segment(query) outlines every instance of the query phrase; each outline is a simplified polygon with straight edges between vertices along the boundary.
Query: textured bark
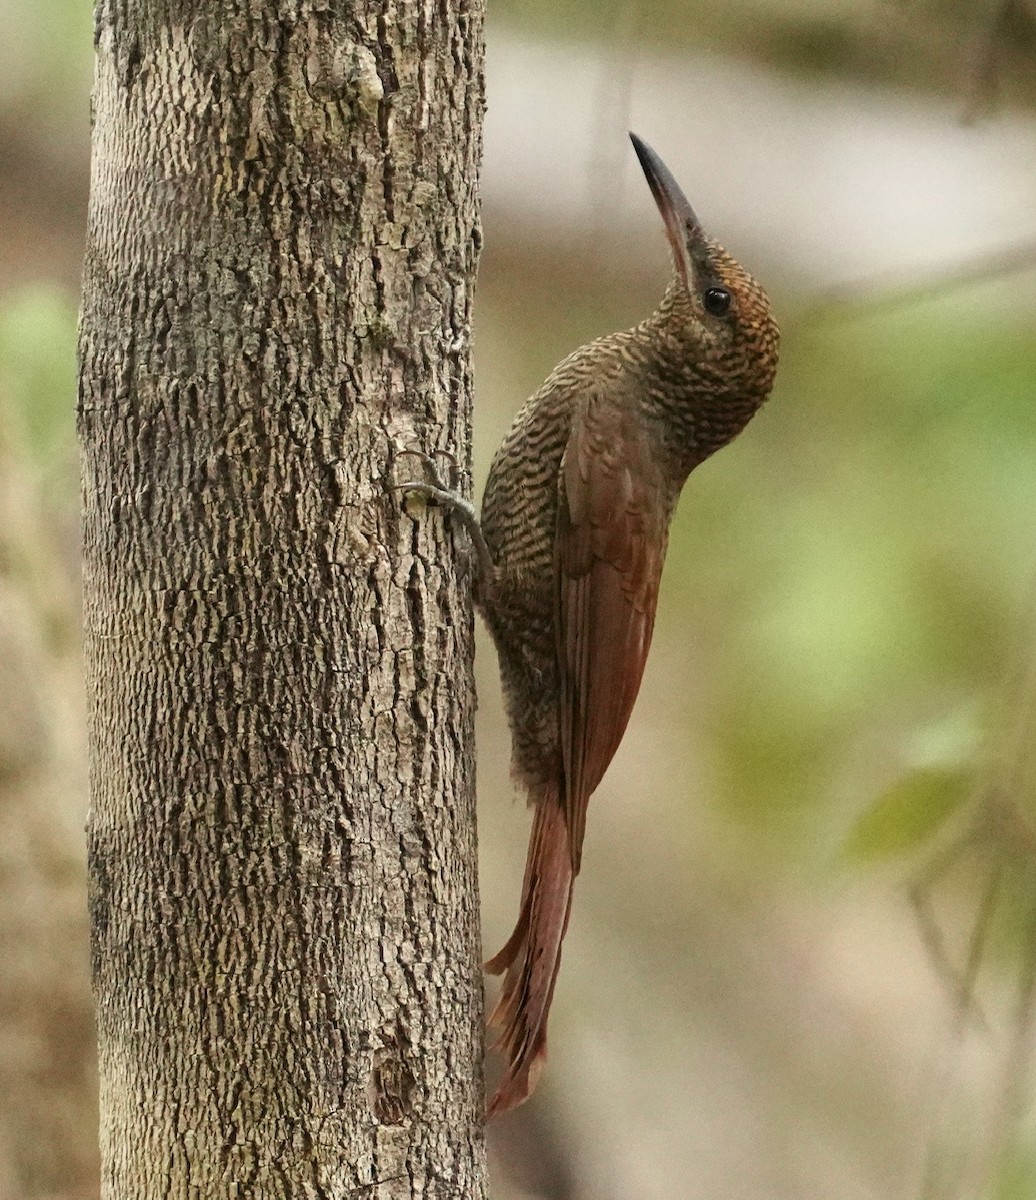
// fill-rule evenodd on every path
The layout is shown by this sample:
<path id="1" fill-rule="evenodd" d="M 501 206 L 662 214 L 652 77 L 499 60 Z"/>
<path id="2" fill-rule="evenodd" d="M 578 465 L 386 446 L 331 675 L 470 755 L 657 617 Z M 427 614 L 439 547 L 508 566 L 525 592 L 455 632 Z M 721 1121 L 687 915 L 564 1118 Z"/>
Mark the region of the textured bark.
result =
<path id="1" fill-rule="evenodd" d="M 472 609 L 444 523 L 405 516 L 391 487 L 395 452 L 412 445 L 469 453 L 471 289 L 479 241 L 475 189 L 483 110 L 480 0 L 418 3 L 236 0 L 206 3 L 100 0 L 92 180 L 81 339 L 80 431 L 84 460 L 86 653 L 92 748 L 89 865 L 101 1080 L 103 1193 L 107 1197 L 484 1196 L 482 1018 L 473 799 Z"/>

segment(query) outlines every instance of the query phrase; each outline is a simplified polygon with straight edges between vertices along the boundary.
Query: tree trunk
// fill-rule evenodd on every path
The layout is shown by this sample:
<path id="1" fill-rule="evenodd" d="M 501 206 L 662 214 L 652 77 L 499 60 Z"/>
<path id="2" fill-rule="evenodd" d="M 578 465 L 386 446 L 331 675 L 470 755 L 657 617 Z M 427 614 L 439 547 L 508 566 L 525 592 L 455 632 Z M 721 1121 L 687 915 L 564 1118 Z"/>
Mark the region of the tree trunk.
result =
<path id="1" fill-rule="evenodd" d="M 415 462 L 394 457 L 402 447 L 451 448 L 467 466 L 470 436 L 469 307 L 479 239 L 475 189 L 482 109 L 482 2 L 344 0 L 99 0 L 92 183 L 81 334 L 80 432 L 84 461 L 85 625 L 92 756 L 89 861 L 101 1086 L 104 1197 L 484 1197 L 482 1011 L 473 793 L 472 609 L 451 539 L 441 519 L 412 520 L 390 488 Z"/>

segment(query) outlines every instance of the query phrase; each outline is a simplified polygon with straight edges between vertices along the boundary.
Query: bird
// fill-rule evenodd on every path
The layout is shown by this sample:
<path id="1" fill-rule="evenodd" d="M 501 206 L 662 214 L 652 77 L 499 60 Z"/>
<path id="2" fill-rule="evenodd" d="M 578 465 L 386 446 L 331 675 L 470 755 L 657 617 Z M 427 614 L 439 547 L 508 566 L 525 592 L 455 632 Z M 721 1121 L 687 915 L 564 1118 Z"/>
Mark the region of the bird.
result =
<path id="1" fill-rule="evenodd" d="M 488 973 L 505 975 L 500 996 L 488 1022 L 504 1060 L 502 1079 L 487 1106 L 487 1119 L 514 1108 L 532 1095 L 546 1058 L 547 1025 L 581 860 L 588 804 L 621 742 L 640 687 L 652 635 L 671 518 L 683 485 L 694 468 L 737 435 L 770 395 L 778 361 L 779 331 L 766 294 L 752 276 L 706 232 L 670 170 L 645 141 L 631 132 L 633 147 L 662 219 L 672 253 L 673 273 L 656 310 L 636 326 L 598 338 L 565 357 L 518 412 L 491 464 L 479 517 L 471 504 L 443 479 L 436 460 L 419 452 L 426 477 L 400 486 L 455 511 L 470 534 L 476 555 L 475 601 L 495 644 L 512 743 L 512 774 L 534 811 L 518 921 L 507 943 L 485 965 Z"/>

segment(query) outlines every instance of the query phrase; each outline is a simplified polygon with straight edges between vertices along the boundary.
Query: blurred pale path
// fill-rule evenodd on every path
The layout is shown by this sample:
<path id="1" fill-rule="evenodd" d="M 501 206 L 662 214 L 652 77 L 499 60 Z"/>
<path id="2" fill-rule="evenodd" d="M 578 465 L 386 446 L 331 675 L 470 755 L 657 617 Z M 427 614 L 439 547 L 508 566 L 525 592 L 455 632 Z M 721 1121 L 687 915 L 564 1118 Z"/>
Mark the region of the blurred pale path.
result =
<path id="1" fill-rule="evenodd" d="M 584 224 L 596 205 L 618 193 L 623 228 L 616 253 L 638 252 L 659 241 L 625 136 L 625 122 L 663 152 L 707 225 L 780 278 L 790 272 L 792 284 L 816 287 L 894 269 L 921 271 L 1036 237 L 1036 120 L 1030 112 L 1000 113 L 992 120 L 965 126 L 960 100 L 889 92 L 848 82 L 792 80 L 749 61 L 686 53 L 664 59 L 641 55 L 617 74 L 616 87 L 630 90 L 628 112 L 611 97 L 612 127 L 605 128 L 598 109 L 613 67 L 589 46 L 531 44 L 497 33 L 489 45 L 484 197 L 491 214 L 510 214 L 531 225 L 529 233 L 560 241 Z"/>

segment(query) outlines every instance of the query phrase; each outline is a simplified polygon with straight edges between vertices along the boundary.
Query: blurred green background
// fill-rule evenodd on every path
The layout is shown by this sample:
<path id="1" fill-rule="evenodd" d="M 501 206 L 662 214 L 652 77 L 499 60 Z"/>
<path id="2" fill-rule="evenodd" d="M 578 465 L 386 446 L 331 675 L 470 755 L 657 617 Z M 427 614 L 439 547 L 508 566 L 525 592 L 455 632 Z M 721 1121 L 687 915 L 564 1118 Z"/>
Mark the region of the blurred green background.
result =
<path id="1" fill-rule="evenodd" d="M 484 257 L 476 304 L 476 489 L 512 413 L 562 355 L 591 336 L 638 321 L 658 299 L 668 270 L 660 224 L 623 141 L 631 120 L 668 160 L 704 219 L 768 286 L 783 328 L 782 362 L 774 397 L 741 438 L 691 476 L 674 527 L 652 658 L 627 740 L 591 806 L 586 854 L 553 1020 L 551 1064 L 536 1100 L 493 1131 L 498 1197 L 536 1197 L 1013 1200 L 1036 1195 L 1031 1071 L 1036 921 L 1036 720 L 1036 10 L 1031 3 L 627 0 L 505 3 L 490 6 Z M 86 792 L 78 649 L 74 339 L 89 166 L 90 17 L 78 4 L 9 0 L 0 57 L 0 936 L 0 1195 L 11 1198 L 95 1194 L 95 1136 L 82 845 Z M 505 937 L 516 912 L 528 819 L 512 793 L 492 648 L 480 642 L 480 809 L 487 954 Z"/>

